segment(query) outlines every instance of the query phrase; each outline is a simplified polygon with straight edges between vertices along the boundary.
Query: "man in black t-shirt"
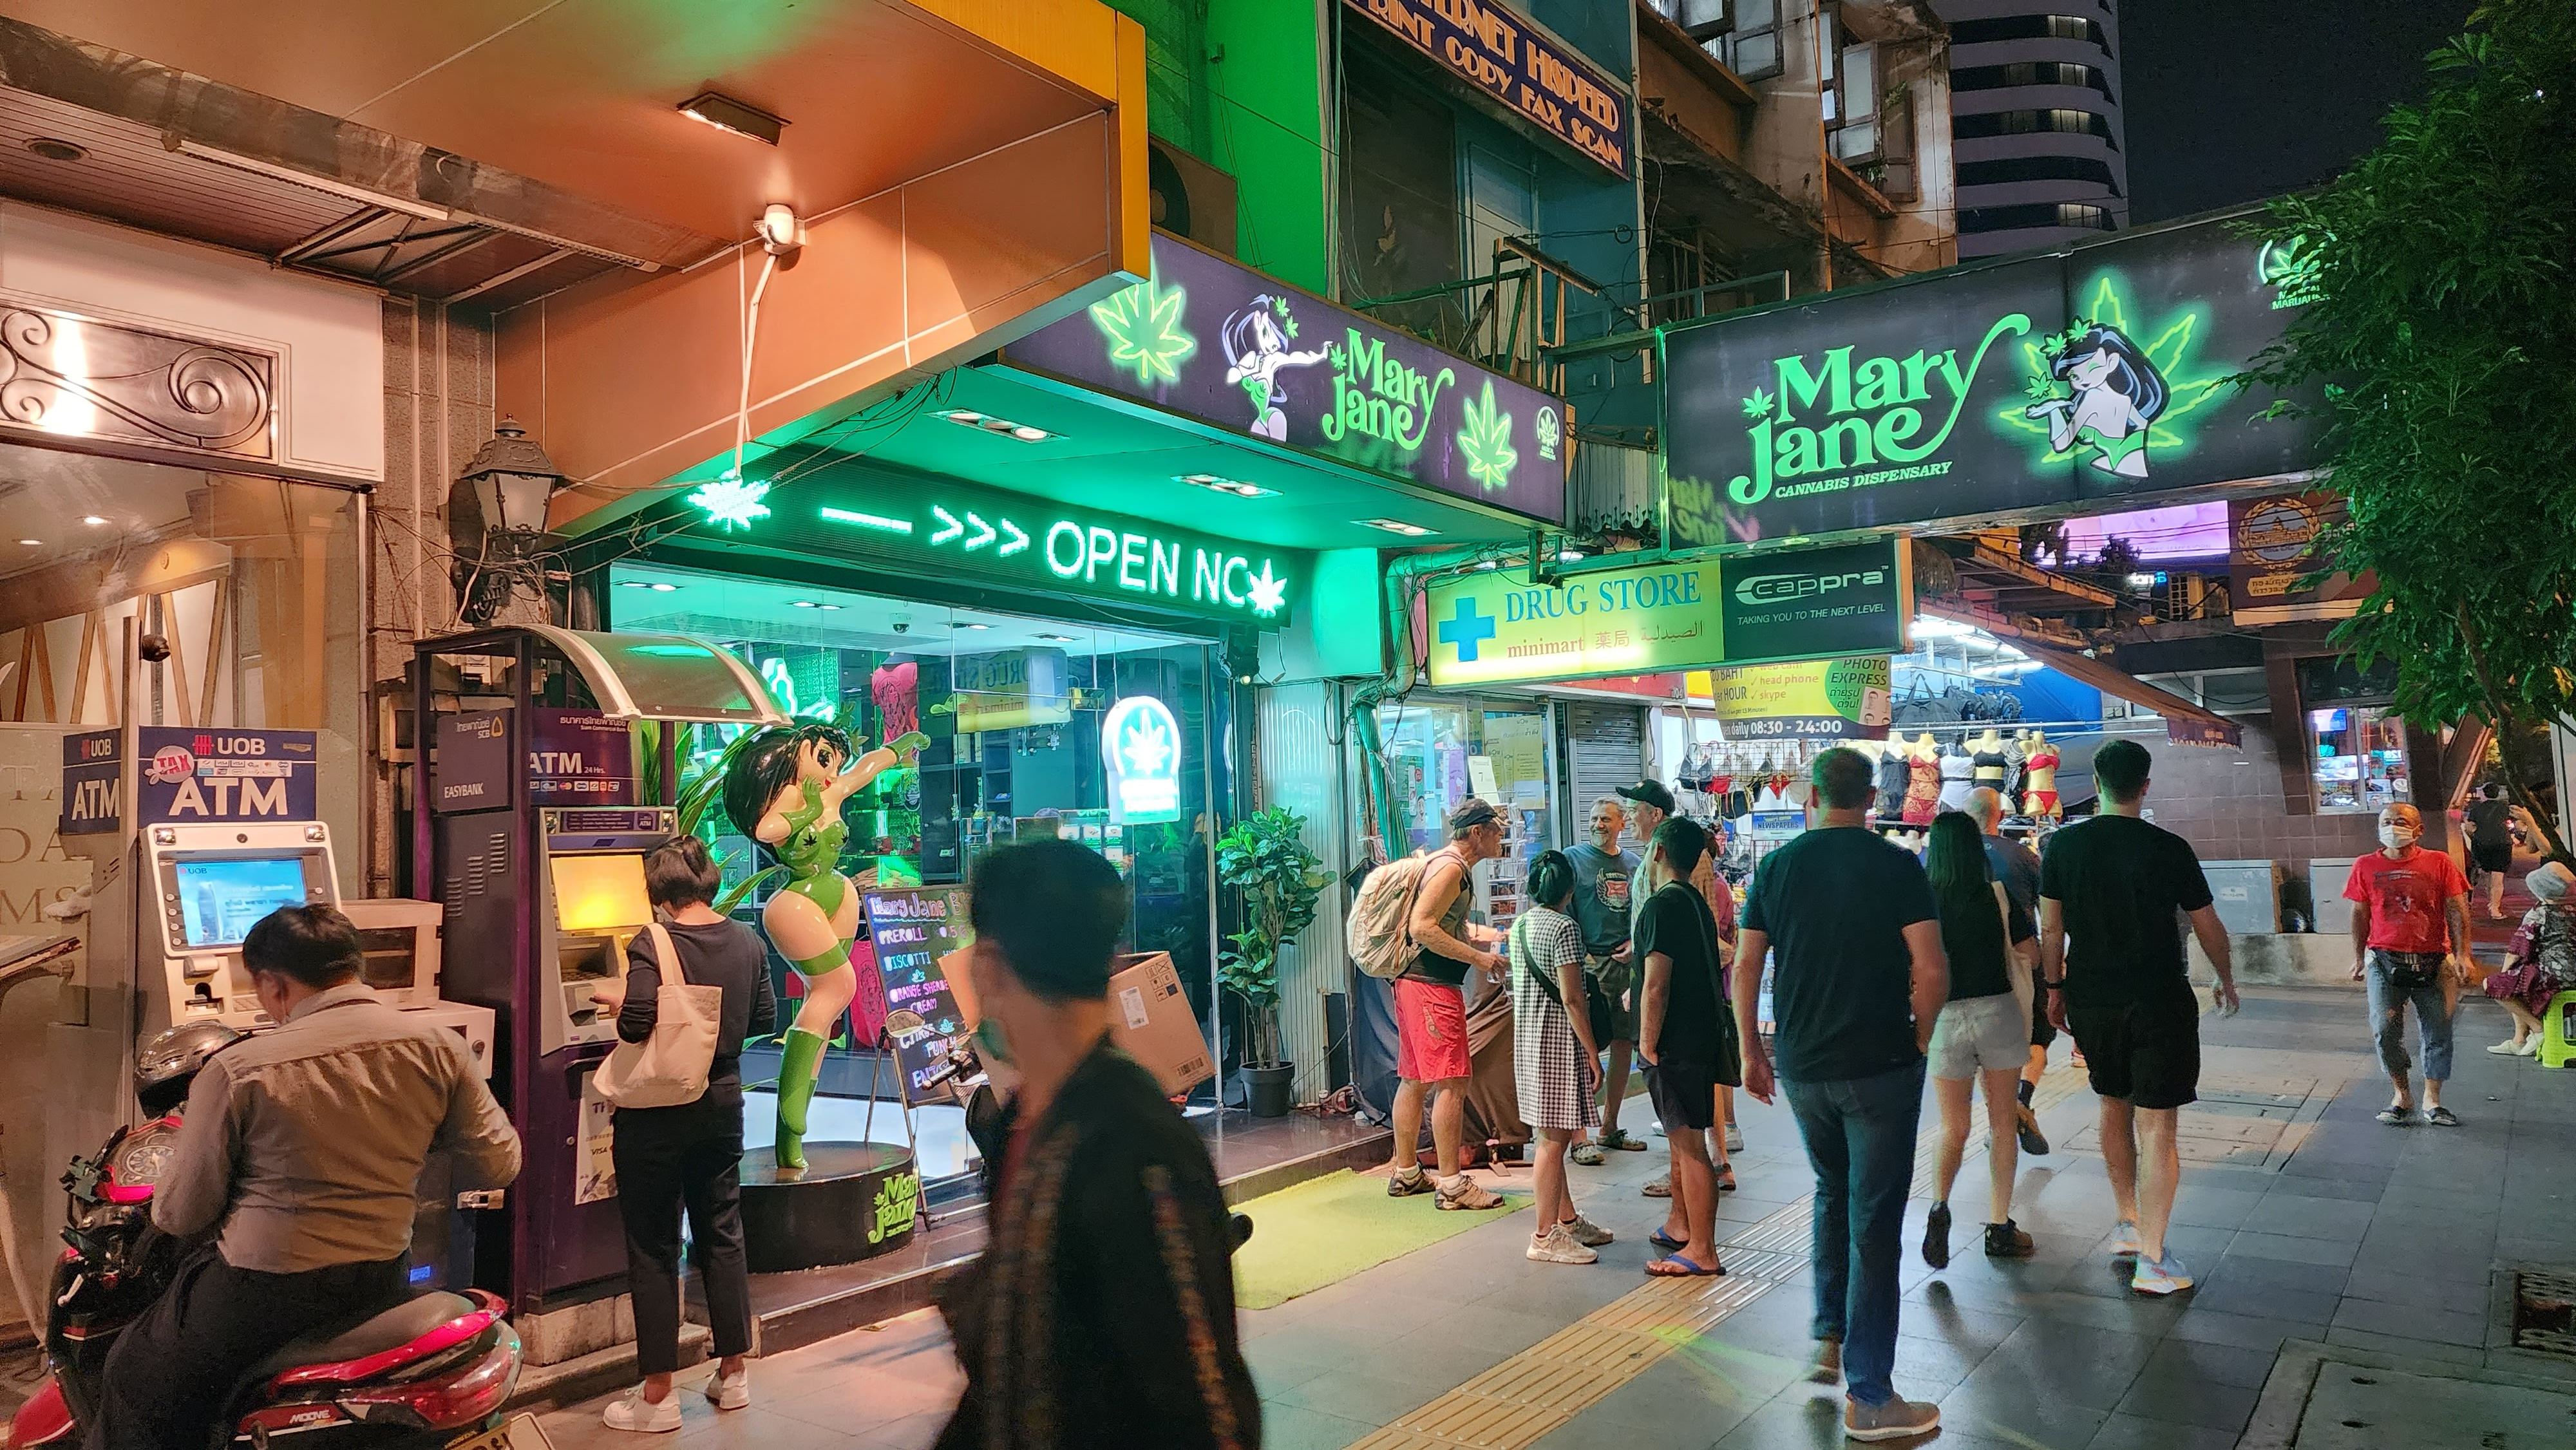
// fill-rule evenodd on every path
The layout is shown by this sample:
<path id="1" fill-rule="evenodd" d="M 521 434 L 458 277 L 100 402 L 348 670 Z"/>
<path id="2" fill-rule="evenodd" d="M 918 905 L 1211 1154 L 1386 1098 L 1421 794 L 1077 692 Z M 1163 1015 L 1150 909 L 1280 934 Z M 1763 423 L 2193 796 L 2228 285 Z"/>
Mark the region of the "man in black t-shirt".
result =
<path id="1" fill-rule="evenodd" d="M 1914 856 L 1867 829 L 1874 790 L 1872 765 L 1856 751 L 1839 747 L 1822 752 L 1812 766 L 1814 827 L 1762 858 L 1744 907 L 1733 986 L 1734 1007 L 1744 1047 L 1746 1087 L 1760 1102 L 1772 1101 L 1773 1068 L 1758 1035 L 1757 1010 L 1766 953 L 1772 955 L 1778 1072 L 1816 1175 L 1812 1264 L 1815 1279 L 1813 1331 L 1820 1344 L 1809 1377 L 1819 1383 L 1846 1381 L 1845 1434 L 1866 1441 L 1925 1434 L 1939 1426 L 1938 1407 L 1897 1397 L 1891 1382 L 1899 1318 L 1900 1237 L 1911 1181 L 1926 1066 L 1923 1054 L 1950 985 L 1931 886 Z"/>
<path id="2" fill-rule="evenodd" d="M 2184 914 L 2216 970 L 2219 1000 L 2230 1013 L 2238 1006 L 2227 937 L 2196 856 L 2186 841 L 2142 819 L 2151 761 L 2143 745 L 2116 739 L 2102 746 L 2093 760 L 2101 813 L 2056 832 L 2043 857 L 2040 909 L 2040 960 L 2055 1020 L 2073 1033 L 2100 1101 L 2100 1139 L 2120 1218 L 2112 1250 L 2114 1258 L 2134 1258 L 2130 1287 L 2140 1293 L 2168 1295 L 2190 1287 L 2193 1279 L 2163 1243 L 2179 1179 L 2177 1109 L 2195 1100 L 2199 1066 L 2198 999 L 2188 979 L 2181 924 Z"/>
<path id="3" fill-rule="evenodd" d="M 1722 1272 L 1714 1241 L 1717 1187 L 1707 1133 L 1717 1125 L 1717 1088 L 1741 1084 L 1741 1060 L 1731 1022 L 1722 1014 L 1716 923 L 1707 903 L 1688 882 L 1708 844 L 1703 828 L 1683 817 L 1664 820 L 1651 838 L 1646 877 L 1657 887 L 1641 908 L 1632 939 L 1635 959 L 1643 963 L 1637 1040 L 1654 1106 L 1665 1128 L 1671 1156 L 1671 1213 L 1657 1246 L 1671 1251 L 1646 1267 L 1653 1276 L 1697 1276 Z"/>

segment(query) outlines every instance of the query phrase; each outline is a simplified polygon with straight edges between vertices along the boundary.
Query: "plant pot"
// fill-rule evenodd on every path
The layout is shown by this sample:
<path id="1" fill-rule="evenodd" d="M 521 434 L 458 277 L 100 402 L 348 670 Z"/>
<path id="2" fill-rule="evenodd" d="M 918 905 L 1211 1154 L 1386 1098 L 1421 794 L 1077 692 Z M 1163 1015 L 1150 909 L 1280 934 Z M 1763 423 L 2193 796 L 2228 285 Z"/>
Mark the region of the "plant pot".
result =
<path id="1" fill-rule="evenodd" d="M 1267 1065 L 1246 1065 L 1239 1072 L 1245 1087 L 1249 1112 L 1258 1118 L 1275 1118 L 1287 1115 L 1292 1106 L 1291 1092 L 1295 1070 L 1293 1064 L 1282 1063 Z"/>

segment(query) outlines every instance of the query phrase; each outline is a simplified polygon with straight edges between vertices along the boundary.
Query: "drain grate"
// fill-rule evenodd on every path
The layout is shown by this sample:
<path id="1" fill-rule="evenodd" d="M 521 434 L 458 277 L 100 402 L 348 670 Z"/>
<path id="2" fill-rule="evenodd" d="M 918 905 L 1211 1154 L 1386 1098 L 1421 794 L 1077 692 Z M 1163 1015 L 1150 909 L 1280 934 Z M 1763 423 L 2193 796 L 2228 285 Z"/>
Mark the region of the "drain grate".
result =
<path id="1" fill-rule="evenodd" d="M 2526 1269 L 2516 1271 L 2513 1313 L 2513 1343 L 2520 1348 L 2576 1360 L 2576 1271 L 2553 1269 Z"/>

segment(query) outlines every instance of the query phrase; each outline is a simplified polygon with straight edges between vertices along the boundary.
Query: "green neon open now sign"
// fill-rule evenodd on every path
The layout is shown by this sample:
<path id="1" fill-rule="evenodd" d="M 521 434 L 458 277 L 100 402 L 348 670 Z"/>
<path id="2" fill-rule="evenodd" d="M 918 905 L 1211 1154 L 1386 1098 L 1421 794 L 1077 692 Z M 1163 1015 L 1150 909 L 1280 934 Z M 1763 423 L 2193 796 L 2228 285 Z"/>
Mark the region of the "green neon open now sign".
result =
<path id="1" fill-rule="evenodd" d="M 967 485 L 868 478 L 790 485 L 765 500 L 772 511 L 751 530 L 751 542 L 853 555 L 944 575 L 968 575 L 1043 591 L 1144 604 L 1266 628 L 1282 627 L 1311 573 L 1311 560 L 1299 552 L 1205 535 L 1144 519 L 1089 510 Z"/>

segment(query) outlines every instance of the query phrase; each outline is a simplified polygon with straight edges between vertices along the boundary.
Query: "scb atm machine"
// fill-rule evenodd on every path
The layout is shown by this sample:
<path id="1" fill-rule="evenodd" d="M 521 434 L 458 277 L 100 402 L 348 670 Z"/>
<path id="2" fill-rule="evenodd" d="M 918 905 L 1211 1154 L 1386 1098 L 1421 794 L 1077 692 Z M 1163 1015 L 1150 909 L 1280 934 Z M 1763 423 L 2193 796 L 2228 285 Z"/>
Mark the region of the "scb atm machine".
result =
<path id="1" fill-rule="evenodd" d="M 94 861 L 93 891 L 66 914 L 81 922 L 90 961 L 76 1020 L 56 1029 L 61 1107 L 49 1115 L 55 1160 L 83 1150 L 133 1110 L 123 1073 L 133 1046 L 174 1024 L 211 1020 L 249 1033 L 276 1026 L 259 1006 L 241 951 L 250 929 L 278 907 L 326 903 L 348 914 L 361 931 L 364 979 L 391 1002 L 455 1031 L 477 1069 L 489 1073 L 493 1013 L 440 1000 L 437 914 L 426 902 L 344 899 L 338 890 L 334 843 L 319 813 L 314 732 L 145 726 L 135 728 L 131 752 L 120 729 L 67 738 L 60 835 L 66 850 Z M 413 1243 L 414 1282 L 428 1287 L 462 1283 L 472 1264 L 469 1237 L 455 1214 L 443 1160 L 433 1160 L 423 1178 Z"/>
<path id="2" fill-rule="evenodd" d="M 592 997 L 623 979 L 631 939 L 651 921 L 642 858 L 679 829 L 673 807 L 641 803 L 633 724 L 643 720 L 772 725 L 786 720 L 748 668 L 703 640 L 522 627 L 428 640 L 417 645 L 413 700 L 428 767 L 415 773 L 413 855 L 416 890 L 442 907 L 448 997 L 489 1007 L 499 1019 L 495 1089 L 524 1139 L 524 1167 L 495 1224 L 479 1237 L 478 1283 L 506 1293 L 534 1363 L 559 1362 L 621 1341 L 614 1299 L 624 1291 L 625 1262 L 610 1151 L 610 1111 L 589 1080 L 616 1040 L 614 1019 Z M 665 753 L 658 779 L 673 781 L 677 764 Z M 658 732 L 666 753 L 677 731 Z"/>

